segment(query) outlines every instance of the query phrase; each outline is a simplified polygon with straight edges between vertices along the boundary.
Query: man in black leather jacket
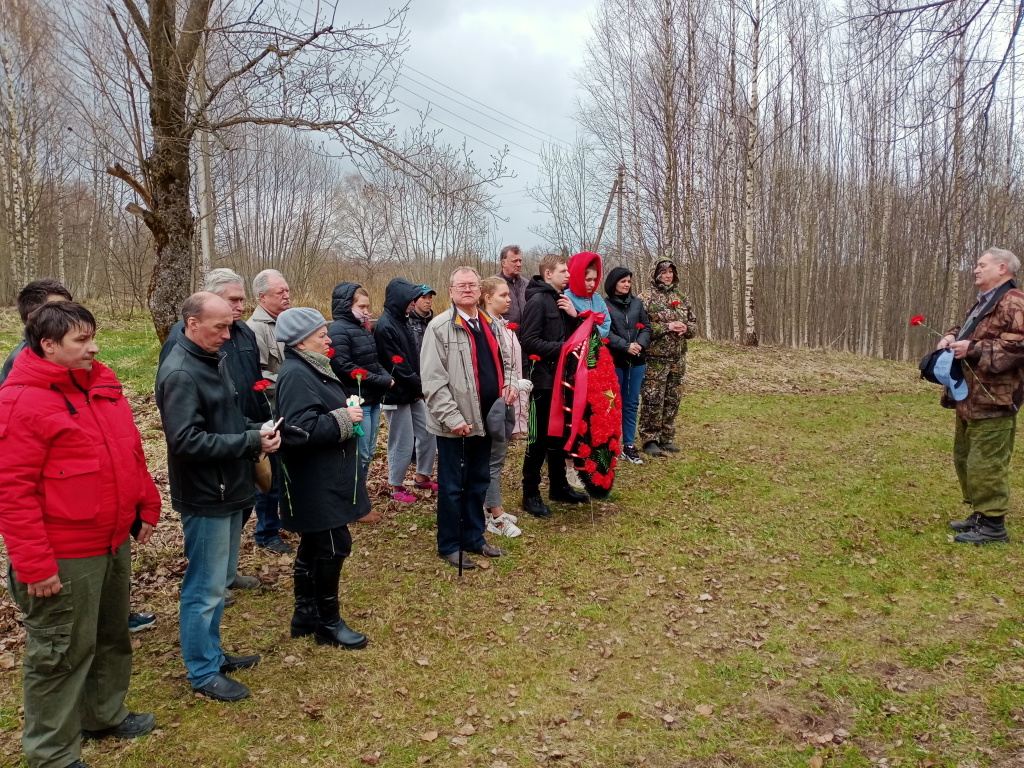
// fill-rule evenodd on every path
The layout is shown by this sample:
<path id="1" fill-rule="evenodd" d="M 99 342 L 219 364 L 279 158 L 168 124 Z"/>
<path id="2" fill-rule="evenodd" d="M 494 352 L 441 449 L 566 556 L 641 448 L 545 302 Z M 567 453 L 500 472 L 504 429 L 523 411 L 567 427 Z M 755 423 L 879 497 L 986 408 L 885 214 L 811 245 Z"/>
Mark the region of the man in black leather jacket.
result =
<path id="1" fill-rule="evenodd" d="M 172 507 L 181 514 L 188 565 L 182 582 L 180 605 L 180 640 L 189 681 L 196 692 L 221 701 L 237 701 L 249 696 L 249 689 L 224 673 L 256 665 L 260 656 L 226 656 L 221 649 L 219 625 L 224 606 L 225 591 L 237 568 L 243 510 L 254 505 L 253 463 L 262 453 L 274 453 L 281 442 L 276 432 L 246 418 L 242 411 L 220 347 L 229 339 L 233 313 L 229 304 L 215 294 L 203 292 L 191 295 L 182 306 L 184 329 L 158 369 L 155 393 L 166 439 Z"/>

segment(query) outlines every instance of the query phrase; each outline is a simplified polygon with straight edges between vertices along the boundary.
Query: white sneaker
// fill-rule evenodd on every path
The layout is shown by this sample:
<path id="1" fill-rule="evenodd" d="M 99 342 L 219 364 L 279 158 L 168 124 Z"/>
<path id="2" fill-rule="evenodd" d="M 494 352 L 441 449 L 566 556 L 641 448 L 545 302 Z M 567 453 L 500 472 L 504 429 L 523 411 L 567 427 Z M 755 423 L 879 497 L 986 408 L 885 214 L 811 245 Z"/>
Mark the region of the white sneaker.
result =
<path id="1" fill-rule="evenodd" d="M 509 538 L 514 538 L 521 535 L 521 529 L 507 519 L 508 515 L 503 515 L 498 518 L 488 515 L 488 519 L 486 525 L 486 530 L 491 533 L 505 536 Z"/>
<path id="2" fill-rule="evenodd" d="M 504 519 L 512 523 L 517 523 L 519 518 L 515 515 L 507 512 L 505 512 L 496 519 Z M 492 517 L 491 512 L 491 508 L 485 506 L 484 509 L 485 516 L 489 518 Z"/>
<path id="3" fill-rule="evenodd" d="M 575 490 L 586 493 L 586 489 L 577 472 L 574 468 L 569 468 L 566 473 L 568 484 Z"/>

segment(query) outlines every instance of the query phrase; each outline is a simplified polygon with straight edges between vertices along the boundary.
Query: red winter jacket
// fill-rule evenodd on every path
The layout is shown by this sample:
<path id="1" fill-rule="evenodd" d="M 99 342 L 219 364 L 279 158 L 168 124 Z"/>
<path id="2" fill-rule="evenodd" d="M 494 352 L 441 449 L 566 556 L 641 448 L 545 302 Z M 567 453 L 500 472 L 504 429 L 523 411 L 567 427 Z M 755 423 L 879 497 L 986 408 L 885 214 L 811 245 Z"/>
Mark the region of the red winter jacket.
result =
<path id="1" fill-rule="evenodd" d="M 45 360 L 27 348 L 20 353 L 0 392 L 0 531 L 19 582 L 40 582 L 58 573 L 57 559 L 92 557 L 116 550 L 127 538 L 138 513 L 143 521 L 156 525 L 162 501 L 147 468 L 141 440 L 130 407 L 112 370 L 95 361 L 92 370 L 70 369 Z"/>

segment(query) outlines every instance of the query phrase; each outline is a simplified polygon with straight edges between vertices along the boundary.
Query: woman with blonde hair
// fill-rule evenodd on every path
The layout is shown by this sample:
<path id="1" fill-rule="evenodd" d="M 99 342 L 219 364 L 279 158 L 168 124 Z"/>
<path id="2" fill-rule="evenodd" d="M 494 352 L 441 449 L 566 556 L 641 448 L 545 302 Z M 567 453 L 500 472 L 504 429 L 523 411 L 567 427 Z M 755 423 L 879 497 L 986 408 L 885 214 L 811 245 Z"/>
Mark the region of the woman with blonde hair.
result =
<path id="1" fill-rule="evenodd" d="M 517 336 L 518 324 L 505 321 L 501 316 L 508 312 L 511 304 L 511 294 L 507 282 L 498 276 L 482 280 L 480 306 L 486 314 L 494 319 L 493 328 L 498 336 L 503 338 L 510 352 L 514 374 L 520 396 L 514 405 L 516 419 L 512 437 L 527 434 L 529 403 L 532 382 L 522 377 L 522 351 Z M 502 503 L 500 477 L 510 442 L 500 442 L 496 440 L 492 442 L 490 464 L 491 481 L 485 499 L 485 506 L 488 512 L 486 527 L 489 532 L 513 538 L 520 535 L 521 531 L 517 526 L 518 518 L 504 511 Z"/>

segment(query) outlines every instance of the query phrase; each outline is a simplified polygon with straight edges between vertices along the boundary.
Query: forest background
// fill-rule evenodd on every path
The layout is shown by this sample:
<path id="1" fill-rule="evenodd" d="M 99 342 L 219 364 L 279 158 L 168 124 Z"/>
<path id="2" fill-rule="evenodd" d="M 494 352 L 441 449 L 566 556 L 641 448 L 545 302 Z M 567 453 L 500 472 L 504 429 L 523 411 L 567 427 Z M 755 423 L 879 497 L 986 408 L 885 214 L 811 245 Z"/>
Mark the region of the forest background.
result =
<path id="1" fill-rule="evenodd" d="M 706 338 L 841 349 L 879 357 L 914 358 L 930 344 L 905 321 L 921 312 L 937 327 L 957 318 L 972 298 L 971 264 L 988 244 L 1014 248 L 1020 239 L 1022 147 L 1016 136 L 1018 36 L 1024 5 L 993 0 L 946 0 L 920 5 L 902 0 L 729 0 L 602 0 L 595 5 L 574 114 L 579 129 L 574 144 L 553 141 L 542 151 L 537 178 L 527 186 L 544 221 L 520 238 L 530 260 L 549 250 L 595 250 L 644 274 L 657 257 L 676 260 Z M 502 205 L 498 186 L 507 175 L 508 145 L 483 164 L 455 137 L 430 128 L 426 113 L 418 125 L 400 128 L 393 122 L 395 81 L 410 39 L 406 6 L 355 22 L 330 3 L 127 0 L 62 4 L 41 0 L 1 0 L 0 5 L 0 301 L 9 304 L 24 281 L 56 275 L 81 299 L 123 314 L 149 310 L 160 335 L 207 268 L 226 265 L 249 277 L 269 266 L 285 272 L 298 298 L 322 303 L 339 278 L 368 283 L 376 296 L 394 274 L 442 286 L 451 266 L 464 262 L 495 270 Z"/>

